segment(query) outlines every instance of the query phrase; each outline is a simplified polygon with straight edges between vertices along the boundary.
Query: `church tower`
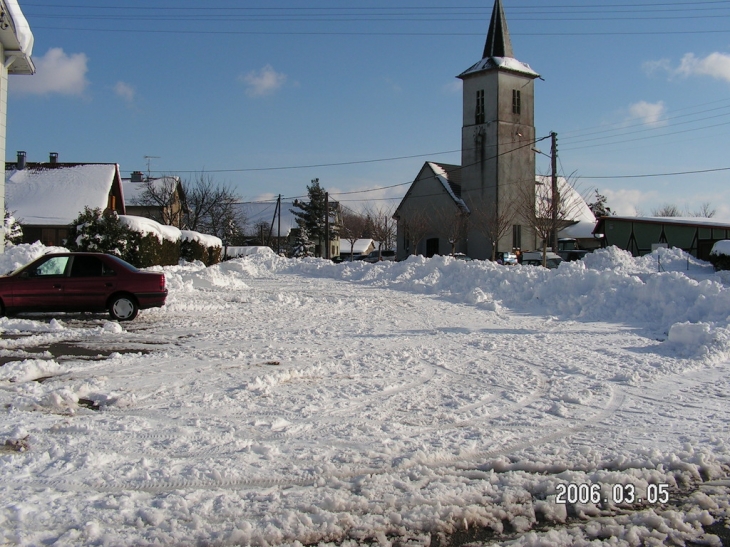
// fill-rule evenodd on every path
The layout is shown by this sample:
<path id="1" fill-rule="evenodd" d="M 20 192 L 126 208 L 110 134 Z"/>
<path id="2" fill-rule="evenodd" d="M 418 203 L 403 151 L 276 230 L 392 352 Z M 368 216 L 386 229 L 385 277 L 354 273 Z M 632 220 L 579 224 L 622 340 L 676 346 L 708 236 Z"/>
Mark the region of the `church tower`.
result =
<path id="1" fill-rule="evenodd" d="M 458 76 L 463 82 L 463 110 L 461 180 L 461 197 L 470 209 L 473 221 L 479 215 L 504 215 L 526 192 L 534 194 L 535 176 L 535 154 L 532 150 L 535 138 L 534 117 L 534 80 L 540 76 L 526 64 L 515 59 L 501 0 L 495 1 L 482 59 Z M 498 243 L 498 251 L 511 251 L 513 247 L 530 248 L 535 246 L 535 236 L 518 215 L 512 222 L 512 226 Z M 478 230 L 471 229 L 468 238 L 468 255 L 482 259 L 491 257 L 491 245 Z"/>

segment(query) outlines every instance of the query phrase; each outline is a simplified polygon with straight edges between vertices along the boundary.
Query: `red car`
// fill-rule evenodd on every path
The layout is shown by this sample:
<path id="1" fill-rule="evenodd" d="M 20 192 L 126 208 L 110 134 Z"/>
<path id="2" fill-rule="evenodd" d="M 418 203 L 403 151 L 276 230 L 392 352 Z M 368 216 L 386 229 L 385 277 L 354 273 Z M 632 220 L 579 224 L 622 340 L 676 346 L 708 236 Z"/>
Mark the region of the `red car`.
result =
<path id="1" fill-rule="evenodd" d="M 168 292 L 166 288 L 164 274 L 155 272 L 143 272 L 116 256 L 100 253 L 72 252 L 47 254 L 5 276 L 0 276 L 0 311 L 3 315 L 27 312 L 94 312 L 108 310 L 112 318 L 120 321 L 133 320 L 140 310 L 164 305 Z"/>

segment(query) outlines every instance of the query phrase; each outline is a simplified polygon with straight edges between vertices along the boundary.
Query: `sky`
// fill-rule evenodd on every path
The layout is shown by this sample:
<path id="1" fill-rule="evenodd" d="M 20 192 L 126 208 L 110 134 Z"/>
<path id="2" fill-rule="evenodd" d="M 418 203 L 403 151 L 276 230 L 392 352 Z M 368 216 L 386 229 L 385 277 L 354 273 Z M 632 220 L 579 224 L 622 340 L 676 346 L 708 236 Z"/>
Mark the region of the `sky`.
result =
<path id="1" fill-rule="evenodd" d="M 123 6 L 106 0 L 20 1 L 35 38 L 33 54 L 37 74 L 10 77 L 6 157 L 13 161 L 17 150 L 27 151 L 29 161 L 45 161 L 50 151 L 59 153 L 60 162 L 118 162 L 124 177 L 136 170 L 194 178 L 202 172 L 231 187 L 245 201 L 305 196 L 307 183 L 316 178 L 338 200 L 351 207 L 394 208 L 426 160 L 460 164 L 462 83 L 455 77 L 481 58 L 493 2 L 466 0 L 454 6 L 430 0 L 348 2 L 246 2 L 212 0 L 203 6 L 192 1 L 132 0 Z M 536 83 L 536 135 L 558 134 L 559 173 L 573 178 L 582 194 L 601 191 L 616 214 L 645 215 L 668 203 L 692 214 L 708 203 L 718 217 L 730 219 L 730 159 L 730 1 L 676 2 L 503 0 L 515 55 L 543 76 Z M 549 158 L 537 155 L 538 174 L 549 173 Z"/>

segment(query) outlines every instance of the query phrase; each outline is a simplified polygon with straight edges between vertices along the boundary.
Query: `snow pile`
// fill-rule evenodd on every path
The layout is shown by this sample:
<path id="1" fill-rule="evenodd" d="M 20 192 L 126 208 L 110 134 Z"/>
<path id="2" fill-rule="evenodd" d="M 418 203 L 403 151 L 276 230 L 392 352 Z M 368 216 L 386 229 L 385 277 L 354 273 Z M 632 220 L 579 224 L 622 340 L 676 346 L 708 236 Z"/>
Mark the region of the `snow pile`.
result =
<path id="1" fill-rule="evenodd" d="M 8 246 L 3 254 L 0 254 L 0 274 L 7 274 L 29 263 L 45 254 L 56 252 L 68 252 L 68 249 L 61 247 L 47 247 L 38 242 L 31 244 L 21 244 Z"/>

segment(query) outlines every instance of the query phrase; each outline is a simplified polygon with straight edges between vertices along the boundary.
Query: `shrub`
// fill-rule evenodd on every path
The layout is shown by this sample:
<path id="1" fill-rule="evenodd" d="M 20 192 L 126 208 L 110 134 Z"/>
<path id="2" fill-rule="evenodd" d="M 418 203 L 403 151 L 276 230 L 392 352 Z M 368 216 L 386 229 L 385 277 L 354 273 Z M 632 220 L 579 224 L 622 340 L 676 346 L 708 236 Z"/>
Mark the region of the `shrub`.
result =
<path id="1" fill-rule="evenodd" d="M 709 256 L 709 262 L 714 266 L 715 270 L 730 270 L 730 256 L 725 254 L 711 253 Z"/>
<path id="2" fill-rule="evenodd" d="M 121 223 L 118 214 L 113 211 L 102 212 L 100 208 L 92 209 L 86 206 L 84 210 L 70 225 L 68 240 L 66 246 L 73 251 L 88 251 L 110 253 L 127 261 L 139 245 L 140 235 Z"/>

